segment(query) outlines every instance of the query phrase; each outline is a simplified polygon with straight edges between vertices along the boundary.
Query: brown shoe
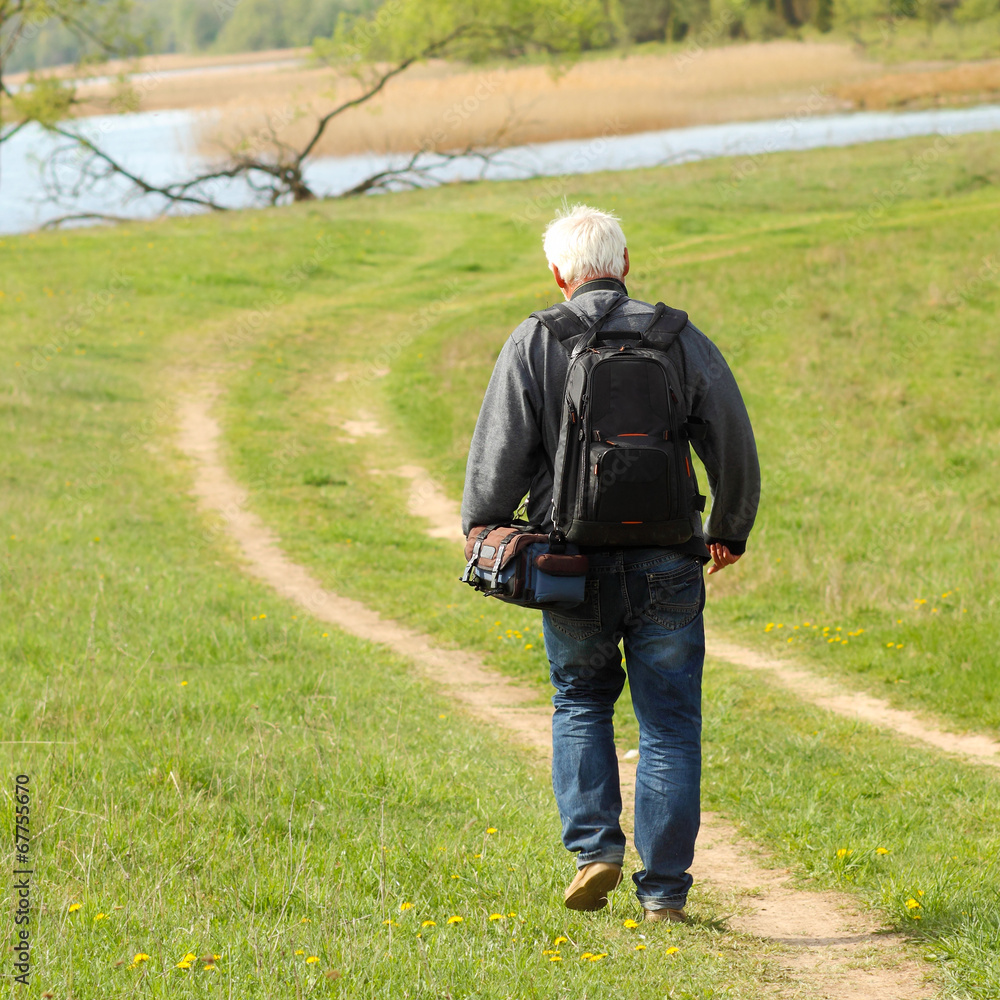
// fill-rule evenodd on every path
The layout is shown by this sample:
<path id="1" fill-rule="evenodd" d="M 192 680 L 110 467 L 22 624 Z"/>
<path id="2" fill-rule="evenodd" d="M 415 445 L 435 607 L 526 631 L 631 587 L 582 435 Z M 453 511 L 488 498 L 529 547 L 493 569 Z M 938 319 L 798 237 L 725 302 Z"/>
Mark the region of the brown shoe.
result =
<path id="1" fill-rule="evenodd" d="M 675 922 L 685 923 L 687 919 L 686 915 L 682 909 L 665 908 L 654 910 L 644 910 L 644 920 L 656 922 L 658 921 Z"/>
<path id="2" fill-rule="evenodd" d="M 619 885 L 622 878 L 622 865 L 603 862 L 593 862 L 580 868 L 572 882 L 566 890 L 564 899 L 566 908 L 581 911 L 595 911 L 606 907 L 608 893 Z"/>

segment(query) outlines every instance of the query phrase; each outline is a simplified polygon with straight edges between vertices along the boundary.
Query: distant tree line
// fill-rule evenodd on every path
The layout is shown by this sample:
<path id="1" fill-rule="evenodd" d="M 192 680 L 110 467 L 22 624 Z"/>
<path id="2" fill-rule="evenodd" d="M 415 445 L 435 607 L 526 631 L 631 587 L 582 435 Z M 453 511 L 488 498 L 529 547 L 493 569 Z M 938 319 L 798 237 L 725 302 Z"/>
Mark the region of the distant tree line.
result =
<path id="1" fill-rule="evenodd" d="M 603 0 L 610 29 L 584 41 L 584 48 L 634 43 L 680 41 L 696 32 L 710 33 L 713 42 L 729 39 L 766 39 L 795 35 L 808 25 L 822 33 L 837 29 L 852 32 L 866 26 L 922 21 L 929 27 L 946 18 L 975 23 L 1000 13 L 1000 0 Z M 331 38 L 341 17 L 369 16 L 383 5 L 383 0 L 75 0 L 82 7 L 129 7 L 130 47 L 131 52 L 229 53 L 311 45 L 316 38 Z M 0 1 L 0 55 L 5 73 L 75 62 L 100 53 L 98 46 L 89 46 L 87 38 L 58 17 L 43 18 L 8 51 L 3 51 L 3 5 Z"/>
<path id="2" fill-rule="evenodd" d="M 680 41 L 693 32 L 711 25 L 722 30 L 712 32 L 715 38 L 764 40 L 797 34 L 809 25 L 823 34 L 838 28 L 851 34 L 866 26 L 898 27 L 908 22 L 921 22 L 929 28 L 945 18 L 972 23 L 995 17 L 1000 10 L 1000 0 L 619 0 L 623 23 L 631 42 Z"/>
<path id="3" fill-rule="evenodd" d="M 192 54 L 208 52 L 232 53 L 311 45 L 316 37 L 332 37 L 341 13 L 366 15 L 379 7 L 379 0 L 136 0 L 128 14 L 130 29 L 130 50 L 133 54 L 178 52 Z M 79 61 L 101 54 L 101 50 L 59 18 L 39 18 L 39 23 L 8 53 L 3 65 L 5 73 Z M 91 12 L 102 3 L 88 3 Z M 4 25 L 0 13 L 0 43 Z"/>

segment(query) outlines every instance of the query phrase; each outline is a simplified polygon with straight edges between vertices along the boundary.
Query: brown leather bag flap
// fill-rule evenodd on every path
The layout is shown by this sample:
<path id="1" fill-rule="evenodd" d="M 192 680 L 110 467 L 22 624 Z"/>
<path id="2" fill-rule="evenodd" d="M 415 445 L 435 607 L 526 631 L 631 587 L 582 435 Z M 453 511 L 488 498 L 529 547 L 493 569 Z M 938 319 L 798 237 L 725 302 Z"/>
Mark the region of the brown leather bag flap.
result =
<path id="1" fill-rule="evenodd" d="M 492 570 L 496 553 L 506 539 L 500 568 L 505 567 L 526 546 L 536 542 L 545 542 L 549 539 L 546 534 L 526 533 L 510 526 L 502 526 L 492 530 L 483 540 L 479 552 L 478 566 L 483 570 Z M 478 539 L 485 527 L 481 526 L 471 529 L 466 542 L 465 551 L 465 559 L 471 559 Z"/>
<path id="2" fill-rule="evenodd" d="M 588 571 L 589 565 L 588 557 L 582 554 L 570 555 L 565 554 L 543 553 L 535 558 L 535 566 L 541 571 L 553 576 L 573 576 L 584 575 Z"/>

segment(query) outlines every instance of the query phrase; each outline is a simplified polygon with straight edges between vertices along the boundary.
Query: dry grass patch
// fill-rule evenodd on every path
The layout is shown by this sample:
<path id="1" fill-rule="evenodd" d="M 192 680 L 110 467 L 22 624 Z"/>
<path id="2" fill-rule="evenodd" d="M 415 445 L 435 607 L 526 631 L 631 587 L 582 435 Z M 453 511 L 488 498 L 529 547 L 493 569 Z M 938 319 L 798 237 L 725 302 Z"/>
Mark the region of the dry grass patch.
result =
<path id="1" fill-rule="evenodd" d="M 862 58 L 848 44 L 777 41 L 702 50 L 681 44 L 672 51 L 590 58 L 558 76 L 546 66 L 526 65 L 469 68 L 441 62 L 417 66 L 389 84 L 376 100 L 339 118 L 317 151 L 327 155 L 410 150 L 427 145 L 450 149 L 491 141 L 502 131 L 504 144 L 578 138 L 605 133 L 629 133 L 698 124 L 833 111 L 845 105 L 834 89 L 880 73 L 881 67 Z M 140 69 L 161 75 L 136 83 L 141 111 L 180 108 L 209 111 L 198 140 L 203 151 L 210 153 L 236 144 L 241 137 L 255 134 L 268 123 L 277 123 L 280 141 L 294 144 L 305 138 L 314 116 L 359 93 L 357 81 L 323 68 L 292 62 L 302 51 L 287 50 L 213 59 L 210 73 L 203 57 L 157 57 L 139 64 Z M 81 114 L 107 113 L 116 91 L 110 84 L 87 84 L 80 87 Z"/>
<path id="2" fill-rule="evenodd" d="M 376 100 L 339 118 L 318 150 L 326 154 L 407 151 L 428 146 L 451 149 L 492 141 L 502 134 L 501 144 L 580 138 L 601 134 L 622 134 L 707 123 L 833 111 L 842 106 L 832 88 L 879 72 L 845 45 L 778 41 L 702 51 L 682 47 L 668 54 L 616 56 L 580 62 L 559 76 L 543 65 L 466 69 L 440 62 L 422 66 L 391 82 Z M 307 107 L 314 115 L 357 93 L 357 84 L 349 79 L 336 80 L 335 95 L 329 71 L 301 70 L 261 73 L 237 93 L 213 85 L 219 115 L 201 131 L 203 150 L 233 145 L 241 135 L 255 132 L 268 120 L 283 121 L 290 107 Z M 299 143 L 310 128 L 311 115 L 280 127 L 281 141 Z"/>
<path id="3" fill-rule="evenodd" d="M 975 103 L 993 100 L 1000 94 L 1000 59 L 986 62 L 966 64 L 943 70 L 895 73 L 856 82 L 839 87 L 836 95 L 859 109 L 880 109 L 962 103 Z"/>

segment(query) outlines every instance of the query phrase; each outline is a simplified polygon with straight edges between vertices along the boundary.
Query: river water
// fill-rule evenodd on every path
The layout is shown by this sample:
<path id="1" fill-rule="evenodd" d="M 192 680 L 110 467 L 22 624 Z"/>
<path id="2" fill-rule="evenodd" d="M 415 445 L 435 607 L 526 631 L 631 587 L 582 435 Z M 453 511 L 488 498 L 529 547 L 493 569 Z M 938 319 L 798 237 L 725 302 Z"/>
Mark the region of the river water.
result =
<path id="1" fill-rule="evenodd" d="M 1000 130 L 1000 104 L 969 108 L 786 117 L 781 119 L 713 125 L 509 147 L 485 165 L 481 159 L 468 157 L 439 165 L 433 176 L 440 181 L 481 178 L 495 180 L 640 168 L 725 156 L 752 158 L 780 151 L 810 149 L 916 136 L 947 135 Z M 30 125 L 0 146 L 0 233 L 25 232 L 69 213 L 87 212 L 141 218 L 158 214 L 165 207 L 161 198 L 129 199 L 129 184 L 114 177 L 70 196 L 61 204 L 54 203 L 42 181 L 43 166 L 51 170 L 58 141 L 39 127 Z M 73 126 L 93 138 L 135 173 L 159 184 L 185 178 L 208 164 L 196 151 L 194 136 L 200 119 L 195 111 L 161 111 L 81 119 Z M 318 159 L 309 165 L 306 176 L 313 190 L 332 195 L 348 189 L 377 171 L 405 162 L 406 156 L 369 155 Z M 230 207 L 248 206 L 255 200 L 246 182 L 234 179 L 212 189 L 218 200 Z M 62 166 L 62 180 L 69 183 L 75 174 L 72 164 Z M 748 164 L 734 164 L 737 173 Z"/>

